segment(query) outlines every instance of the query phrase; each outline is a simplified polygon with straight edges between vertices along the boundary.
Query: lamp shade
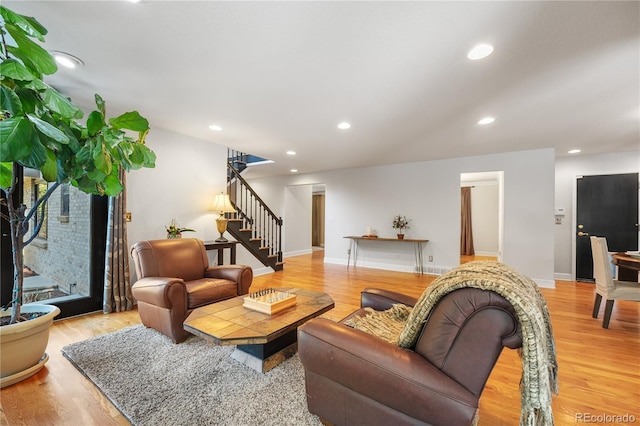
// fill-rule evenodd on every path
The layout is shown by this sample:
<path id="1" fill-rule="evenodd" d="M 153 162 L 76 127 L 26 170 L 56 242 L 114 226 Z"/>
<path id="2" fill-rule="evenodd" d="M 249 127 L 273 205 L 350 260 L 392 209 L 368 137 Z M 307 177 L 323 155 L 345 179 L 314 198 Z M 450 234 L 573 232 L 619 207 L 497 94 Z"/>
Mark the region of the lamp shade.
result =
<path id="1" fill-rule="evenodd" d="M 229 195 L 223 193 L 215 195 L 213 205 L 213 210 L 222 213 L 227 213 L 236 212 L 229 198 Z"/>

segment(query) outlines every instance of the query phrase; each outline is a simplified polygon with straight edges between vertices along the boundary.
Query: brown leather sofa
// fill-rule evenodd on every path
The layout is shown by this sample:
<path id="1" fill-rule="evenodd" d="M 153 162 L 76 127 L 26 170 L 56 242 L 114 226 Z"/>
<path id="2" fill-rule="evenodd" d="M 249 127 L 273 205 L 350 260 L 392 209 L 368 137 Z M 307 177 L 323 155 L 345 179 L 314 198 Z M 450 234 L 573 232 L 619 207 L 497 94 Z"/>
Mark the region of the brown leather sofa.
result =
<path id="1" fill-rule="evenodd" d="M 190 334 L 183 329 L 183 322 L 193 309 L 215 302 L 247 294 L 253 278 L 253 270 L 247 265 L 223 265 L 210 267 L 206 250 L 201 240 L 191 238 L 142 241 L 132 246 L 131 252 L 138 280 L 132 287 L 132 293 L 138 302 L 138 311 L 143 324 L 147 327 L 153 328 L 169 337 L 176 343 L 184 341 Z"/>
<path id="2" fill-rule="evenodd" d="M 510 303 L 496 293 L 473 288 L 464 288 L 449 293 L 439 301 L 423 328 L 415 347 L 411 350 L 402 348 L 344 324 L 321 318 L 312 319 L 300 328 L 298 339 L 299 354 L 305 370 L 307 401 L 310 412 L 335 425 L 412 425 L 421 424 L 449 426 L 468 425 L 473 422 L 483 388 L 503 348 L 519 348 L 522 344 L 521 329 L 514 310 Z M 417 299 L 387 290 L 367 289 L 362 292 L 361 306 L 383 311 L 398 302 L 413 307 Z M 352 315 L 364 315 L 364 309 L 360 309 Z"/>

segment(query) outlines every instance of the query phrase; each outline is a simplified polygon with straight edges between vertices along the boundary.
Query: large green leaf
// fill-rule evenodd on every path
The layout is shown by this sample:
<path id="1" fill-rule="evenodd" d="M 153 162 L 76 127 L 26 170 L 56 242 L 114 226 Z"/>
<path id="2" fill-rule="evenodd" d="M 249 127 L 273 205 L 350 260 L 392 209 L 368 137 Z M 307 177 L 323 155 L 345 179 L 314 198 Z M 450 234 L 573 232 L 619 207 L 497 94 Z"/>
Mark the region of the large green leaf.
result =
<path id="1" fill-rule="evenodd" d="M 96 169 L 107 175 L 111 173 L 112 167 L 111 157 L 107 151 L 102 143 L 98 143 L 96 147 L 93 152 L 93 159 Z"/>
<path id="2" fill-rule="evenodd" d="M 19 59 L 26 68 L 34 75 L 34 79 L 42 78 L 43 74 L 38 71 L 38 64 L 32 61 L 34 58 L 25 51 L 19 47 L 11 46 L 7 46 L 7 49 L 13 58 Z"/>
<path id="3" fill-rule="evenodd" d="M 94 95 L 96 105 L 103 118 L 106 117 L 106 109 L 105 102 L 102 97 L 98 94 Z"/>
<path id="4" fill-rule="evenodd" d="M 19 97 L 21 101 L 22 105 L 22 113 L 34 113 L 36 110 L 36 106 L 40 105 L 40 101 L 33 90 L 25 88 L 20 87 L 16 87 L 15 92 Z"/>
<path id="5" fill-rule="evenodd" d="M 98 183 L 104 181 L 104 180 L 107 175 L 107 174 L 99 170 L 95 169 L 86 173 L 86 176 L 92 181 Z"/>
<path id="6" fill-rule="evenodd" d="M 131 144 L 131 153 L 129 154 L 129 158 L 133 164 L 137 165 L 141 165 L 144 161 L 144 154 L 141 148 L 143 145 L 139 144 L 135 143 L 137 144 Z"/>
<path id="7" fill-rule="evenodd" d="M 3 61 L 0 65 L 0 75 L 6 78 L 7 77 L 15 80 L 30 81 L 35 78 L 33 74 L 23 65 L 15 59 L 8 59 Z"/>
<path id="8" fill-rule="evenodd" d="M 148 120 L 143 117 L 136 111 L 132 111 L 123 114 L 118 117 L 113 118 L 109 119 L 110 125 L 118 129 L 126 129 L 135 131 L 144 132 L 149 126 Z"/>
<path id="9" fill-rule="evenodd" d="M 66 118 L 75 118 L 77 119 L 82 117 L 82 111 L 67 98 L 63 96 L 53 88 L 48 88 L 42 93 L 43 100 L 46 106 L 51 110 Z"/>
<path id="10" fill-rule="evenodd" d="M 46 160 L 44 164 L 40 169 L 43 177 L 46 181 L 51 182 L 57 181 L 58 173 L 58 166 L 56 156 L 54 152 L 50 149 L 46 149 Z"/>
<path id="11" fill-rule="evenodd" d="M 118 173 L 117 169 L 114 168 L 111 174 L 105 177 L 104 182 L 104 186 L 105 195 L 111 196 L 115 196 L 119 194 L 124 188 L 119 179 Z"/>
<path id="12" fill-rule="evenodd" d="M 7 111 L 14 117 L 23 113 L 22 108 L 22 104 L 18 95 L 14 91 L 3 85 L 0 85 L 0 107 L 3 111 Z"/>
<path id="13" fill-rule="evenodd" d="M 7 23 L 11 23 L 20 28 L 23 32 L 32 37 L 36 38 L 42 42 L 44 42 L 44 37 L 47 33 L 46 28 L 39 23 L 35 18 L 18 14 L 0 5 L 0 14 Z"/>
<path id="14" fill-rule="evenodd" d="M 90 161 L 92 157 L 90 145 L 86 143 L 86 145 L 82 147 L 79 151 L 77 151 L 75 159 L 76 163 L 83 164 L 84 164 Z"/>
<path id="15" fill-rule="evenodd" d="M 48 137 L 60 143 L 64 144 L 68 144 L 69 140 L 68 136 L 57 128 L 45 121 L 37 117 L 32 114 L 27 114 L 27 116 L 31 122 L 33 122 L 38 130 Z"/>
<path id="16" fill-rule="evenodd" d="M 0 160 L 4 162 L 19 161 L 29 156 L 31 152 L 31 135 L 32 129 L 29 121 L 21 116 L 15 118 L 7 119 L 0 121 Z"/>
<path id="17" fill-rule="evenodd" d="M 36 78 L 34 77 L 32 80 L 24 82 L 21 86 L 27 88 L 32 89 L 36 91 L 41 91 L 45 90 L 50 87 L 41 80 L 42 79 Z"/>
<path id="18" fill-rule="evenodd" d="M 105 125 L 104 121 L 103 116 L 100 112 L 96 111 L 92 111 L 89 115 L 87 119 L 87 129 L 90 136 L 95 136 Z"/>
<path id="19" fill-rule="evenodd" d="M 47 151 L 43 144 L 38 136 L 37 132 L 33 131 L 32 130 L 29 144 L 30 150 L 29 155 L 20 160 L 19 163 L 26 167 L 39 170 L 44 164 L 47 159 Z"/>
<path id="20" fill-rule="evenodd" d="M 146 145 L 142 145 L 141 148 L 142 149 L 144 154 L 144 158 L 143 167 L 148 168 L 154 168 L 155 166 L 155 162 L 157 157 L 154 151 L 153 151 L 148 147 Z"/>
<path id="21" fill-rule="evenodd" d="M 5 27 L 7 31 L 15 41 L 24 54 L 21 58 L 22 60 L 26 55 L 29 59 L 30 64 L 24 64 L 33 66 L 32 70 L 37 73 L 50 75 L 55 73 L 58 69 L 54 59 L 49 52 L 33 41 L 19 28 L 6 22 Z"/>
<path id="22" fill-rule="evenodd" d="M 72 184 L 82 191 L 89 194 L 97 194 L 102 195 L 104 194 L 100 191 L 95 182 L 92 181 L 85 176 L 83 176 L 75 180 L 72 180 Z"/>
<path id="23" fill-rule="evenodd" d="M 0 188 L 10 188 L 12 181 L 12 169 L 13 163 L 9 162 L 0 162 Z"/>

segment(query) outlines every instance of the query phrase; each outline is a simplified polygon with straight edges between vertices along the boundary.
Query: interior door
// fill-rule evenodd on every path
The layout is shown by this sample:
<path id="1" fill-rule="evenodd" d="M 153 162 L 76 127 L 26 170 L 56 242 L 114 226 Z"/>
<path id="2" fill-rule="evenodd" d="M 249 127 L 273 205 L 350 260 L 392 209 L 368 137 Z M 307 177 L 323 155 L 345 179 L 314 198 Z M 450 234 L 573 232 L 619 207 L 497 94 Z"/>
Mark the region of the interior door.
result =
<path id="1" fill-rule="evenodd" d="M 638 250 L 638 173 L 625 174 L 590 176 L 584 176 L 577 179 L 576 276 L 576 280 L 581 281 L 593 282 L 593 269 L 591 249 L 589 236 L 597 236 L 607 238 L 608 247 L 611 252 Z"/>

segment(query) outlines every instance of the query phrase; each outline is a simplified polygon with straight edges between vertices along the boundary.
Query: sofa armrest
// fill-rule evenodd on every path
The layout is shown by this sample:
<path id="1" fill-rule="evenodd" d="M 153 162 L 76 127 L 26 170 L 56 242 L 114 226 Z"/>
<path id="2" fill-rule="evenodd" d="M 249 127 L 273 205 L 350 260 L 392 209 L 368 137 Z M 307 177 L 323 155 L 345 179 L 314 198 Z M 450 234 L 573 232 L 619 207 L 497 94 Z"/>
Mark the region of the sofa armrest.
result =
<path id="1" fill-rule="evenodd" d="M 309 380 L 319 376 L 326 380 L 332 381 L 361 395 L 421 421 L 431 424 L 459 424 L 462 419 L 472 419 L 477 407 L 477 398 L 470 392 L 438 369 L 417 353 L 386 342 L 366 333 L 323 318 L 316 318 L 309 321 L 299 328 L 298 339 L 299 354 Z"/>
<path id="2" fill-rule="evenodd" d="M 411 296 L 388 290 L 372 288 L 365 288 L 361 293 L 361 308 L 370 307 L 378 311 L 384 311 L 391 308 L 392 305 L 398 303 L 413 307 L 417 301 L 417 299 Z"/>
<path id="3" fill-rule="evenodd" d="M 247 294 L 253 279 L 253 271 L 251 267 L 244 265 L 221 265 L 217 266 L 212 266 L 205 270 L 204 276 L 208 278 L 217 278 L 230 280 L 237 283 L 237 287 L 238 295 L 242 295 Z"/>
<path id="4" fill-rule="evenodd" d="M 186 287 L 184 282 L 181 278 L 163 277 L 146 277 L 137 281 L 132 287 L 132 293 L 135 298 L 140 301 L 164 308 L 170 309 L 178 304 L 183 305 L 185 312 L 187 306 Z"/>

